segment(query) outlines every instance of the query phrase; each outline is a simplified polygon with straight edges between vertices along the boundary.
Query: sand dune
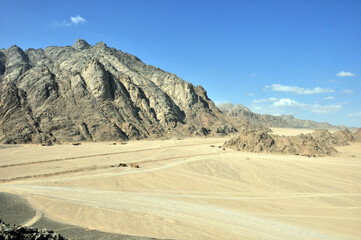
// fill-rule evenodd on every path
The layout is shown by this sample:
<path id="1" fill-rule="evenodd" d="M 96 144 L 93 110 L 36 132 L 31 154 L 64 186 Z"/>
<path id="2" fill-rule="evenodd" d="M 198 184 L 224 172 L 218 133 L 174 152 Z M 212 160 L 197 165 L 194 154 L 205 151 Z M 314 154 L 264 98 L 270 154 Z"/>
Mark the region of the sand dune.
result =
<path id="1" fill-rule="evenodd" d="M 319 158 L 311 158 L 296 156 L 237 152 L 218 148 L 225 140 L 221 138 L 194 139 L 154 141 L 135 141 L 125 145 L 111 145 L 111 143 L 85 143 L 79 146 L 61 145 L 46 147 L 32 145 L 0 149 L 0 191 L 22 194 L 40 213 L 55 220 L 102 231 L 160 238 L 183 239 L 358 239 L 361 233 L 361 155 L 359 143 L 336 148 L 343 153 L 337 157 Z M 113 167 L 121 162 L 126 164 L 135 163 L 139 164 L 141 168 Z"/>

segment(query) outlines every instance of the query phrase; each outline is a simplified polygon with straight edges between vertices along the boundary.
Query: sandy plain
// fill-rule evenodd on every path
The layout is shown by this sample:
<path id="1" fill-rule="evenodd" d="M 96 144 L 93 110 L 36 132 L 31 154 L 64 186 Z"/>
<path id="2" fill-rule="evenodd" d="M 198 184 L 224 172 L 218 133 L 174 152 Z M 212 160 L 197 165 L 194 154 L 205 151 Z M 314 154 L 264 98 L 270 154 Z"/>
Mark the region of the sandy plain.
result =
<path id="1" fill-rule="evenodd" d="M 181 140 L 131 141 L 124 145 L 107 142 L 95 143 L 82 143 L 79 147 L 68 144 L 50 146 L 24 145 L 8 148 L 0 148 L 0 191 L 18 194 L 26 198 L 38 212 L 27 224 L 31 225 L 44 215 L 54 220 L 91 229 L 109 232 L 169 239 L 361 239 L 361 144 L 357 143 L 337 148 L 341 153 L 337 157 L 315 158 L 286 155 L 248 153 L 219 148 L 226 138 L 191 138 Z M 138 163 L 141 168 L 117 167 L 118 163 Z M 282 129 L 281 135 L 287 135 L 287 130 Z M 290 135 L 294 134 L 295 130 L 289 130 Z"/>

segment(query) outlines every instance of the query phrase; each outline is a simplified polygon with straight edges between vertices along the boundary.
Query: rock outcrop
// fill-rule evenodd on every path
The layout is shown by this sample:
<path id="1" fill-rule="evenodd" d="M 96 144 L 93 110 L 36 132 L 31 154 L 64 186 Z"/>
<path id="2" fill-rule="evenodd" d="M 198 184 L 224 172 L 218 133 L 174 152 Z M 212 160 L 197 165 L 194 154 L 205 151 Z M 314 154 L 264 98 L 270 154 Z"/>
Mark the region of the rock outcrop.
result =
<path id="1" fill-rule="evenodd" d="M 53 231 L 45 229 L 40 229 L 29 227 L 20 226 L 14 225 L 10 225 L 5 223 L 0 220 L 0 240 L 10 240 L 14 239 L 15 240 L 25 240 L 29 239 L 30 240 L 34 239 L 49 240 L 65 240 L 65 238 L 58 234 L 53 232 Z"/>
<path id="2" fill-rule="evenodd" d="M 16 46 L 0 50 L 0 142 L 7 143 L 25 143 L 29 142 L 51 144 L 55 142 L 120 140 L 163 137 L 173 135 L 223 135 L 238 131 L 208 97 L 206 91 L 200 86 L 195 86 L 179 78 L 175 75 L 144 63 L 136 57 L 120 50 L 108 47 L 102 42 L 92 46 L 83 40 L 78 40 L 72 46 L 58 47 L 53 46 L 42 49 L 28 49 L 24 51 Z"/>
<path id="3" fill-rule="evenodd" d="M 283 136 L 273 135 L 264 131 L 250 130 L 248 131 L 241 131 L 239 135 L 230 139 L 224 143 L 223 147 L 227 148 L 231 148 L 239 151 L 243 151 L 261 153 L 272 153 L 287 154 L 307 156 L 332 156 L 336 155 L 337 151 L 331 146 L 327 144 L 320 139 L 314 137 L 310 134 L 305 135 L 303 134 L 296 136 Z"/>
<path id="4" fill-rule="evenodd" d="M 347 129 L 343 129 L 338 131 L 337 131 L 332 134 L 332 137 L 338 140 L 339 142 L 338 144 L 334 144 L 332 145 L 341 146 L 348 145 L 349 142 L 354 142 L 355 140 L 355 139 L 352 132 Z"/>
<path id="5" fill-rule="evenodd" d="M 303 120 L 295 118 L 293 115 L 288 115 L 274 116 L 266 114 L 258 114 L 253 112 L 246 107 L 240 104 L 234 105 L 231 103 L 225 103 L 217 105 L 220 110 L 224 113 L 238 120 L 245 120 L 255 125 L 261 126 L 269 128 L 273 127 L 284 128 L 297 128 L 320 129 L 332 129 L 339 128 L 338 126 L 334 126 L 326 122 L 317 122 L 309 120 Z"/>
<path id="6" fill-rule="evenodd" d="M 331 133 L 328 131 L 324 129 L 317 129 L 311 134 L 314 138 L 319 139 L 324 143 L 329 145 L 332 146 L 342 146 L 349 145 L 349 143 L 354 141 L 354 139 L 352 133 L 347 129 L 339 130 L 333 133 Z"/>

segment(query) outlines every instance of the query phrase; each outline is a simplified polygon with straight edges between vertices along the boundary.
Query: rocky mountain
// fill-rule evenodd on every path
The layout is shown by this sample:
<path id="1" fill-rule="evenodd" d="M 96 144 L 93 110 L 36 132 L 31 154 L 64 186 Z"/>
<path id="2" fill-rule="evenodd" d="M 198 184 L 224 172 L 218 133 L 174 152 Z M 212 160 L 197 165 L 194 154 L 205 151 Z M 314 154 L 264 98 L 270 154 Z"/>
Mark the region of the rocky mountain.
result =
<path id="1" fill-rule="evenodd" d="M 207 96 L 206 91 L 200 86 L 195 86 L 179 78 L 175 75 L 144 63 L 136 57 L 128 53 L 109 47 L 104 43 L 100 42 L 93 46 L 82 40 L 78 40 L 71 46 L 60 47 L 52 46 L 42 49 L 28 49 L 24 51 L 16 46 L 0 50 L 0 142 L 7 143 L 47 143 L 75 141 L 95 141 L 137 139 L 175 135 L 223 135 L 237 130 Z"/>
<path id="2" fill-rule="evenodd" d="M 258 114 L 251 111 L 251 110 L 240 104 L 234 105 L 231 103 L 225 103 L 217 105 L 217 106 L 222 112 L 234 118 L 239 119 L 246 120 L 255 125 L 266 127 L 292 128 L 298 128 L 321 129 L 329 129 L 340 128 L 330 124 L 326 122 L 317 122 L 309 120 L 303 120 L 295 118 L 293 115 L 286 115 L 276 116 L 265 114 Z"/>

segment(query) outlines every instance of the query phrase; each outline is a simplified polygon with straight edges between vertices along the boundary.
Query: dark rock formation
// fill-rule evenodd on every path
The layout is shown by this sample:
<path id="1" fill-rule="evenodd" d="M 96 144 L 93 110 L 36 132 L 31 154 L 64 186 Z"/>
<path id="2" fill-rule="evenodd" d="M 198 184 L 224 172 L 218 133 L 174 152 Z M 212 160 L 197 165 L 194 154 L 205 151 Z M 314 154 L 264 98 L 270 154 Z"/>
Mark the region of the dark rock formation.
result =
<path id="1" fill-rule="evenodd" d="M 7 143 L 25 143 L 29 142 L 50 144 L 54 142 L 121 140 L 161 137 L 173 135 L 222 135 L 237 131 L 235 127 L 227 121 L 226 117 L 207 96 L 206 91 L 200 86 L 194 86 L 172 74 L 150 65 L 145 64 L 135 56 L 107 46 L 101 42 L 93 46 L 82 40 L 78 40 L 72 46 L 60 47 L 48 47 L 44 49 L 28 49 L 24 51 L 16 46 L 0 50 L 0 142 Z"/>
<path id="2" fill-rule="evenodd" d="M 0 240 L 66 240 L 62 236 L 50 230 L 44 229 L 40 229 L 29 227 L 28 227 L 13 225 L 6 224 L 0 220 Z"/>

